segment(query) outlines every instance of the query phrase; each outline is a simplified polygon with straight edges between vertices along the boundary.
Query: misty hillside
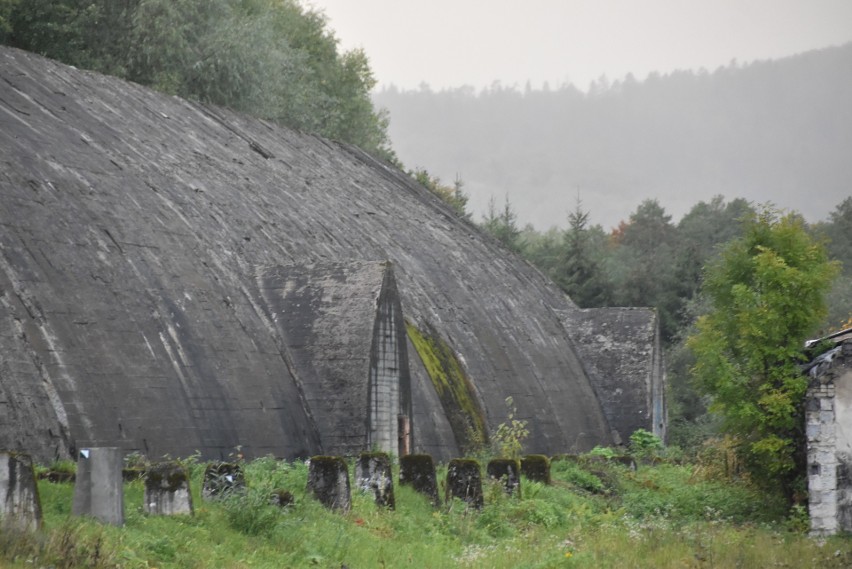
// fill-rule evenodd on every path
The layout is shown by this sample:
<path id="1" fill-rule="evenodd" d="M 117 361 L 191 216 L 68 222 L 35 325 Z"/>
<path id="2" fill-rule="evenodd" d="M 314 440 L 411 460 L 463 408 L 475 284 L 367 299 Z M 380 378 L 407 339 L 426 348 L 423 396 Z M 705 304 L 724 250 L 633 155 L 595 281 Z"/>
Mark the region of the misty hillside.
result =
<path id="1" fill-rule="evenodd" d="M 852 43 L 778 60 L 723 67 L 713 71 L 679 71 L 663 76 L 654 74 L 640 82 L 630 76 L 617 82 L 597 81 L 586 94 L 570 86 L 554 90 L 535 90 L 495 85 L 479 93 L 468 87 L 434 92 L 425 86 L 417 91 L 384 90 L 374 95 L 375 105 L 389 109 L 391 120 L 389 131 L 395 151 L 408 168 L 421 167 L 449 182 L 460 175 L 478 221 L 493 195 L 499 208 L 507 194 L 522 223 L 531 222 L 540 228 L 566 224 L 566 212 L 575 205 L 578 188 L 585 208 L 591 210 L 591 221 L 610 228 L 629 215 L 643 198 L 656 198 L 677 219 L 697 201 L 719 194 L 773 204 L 802 212 L 810 222 L 825 218 L 830 210 L 852 192 Z"/>

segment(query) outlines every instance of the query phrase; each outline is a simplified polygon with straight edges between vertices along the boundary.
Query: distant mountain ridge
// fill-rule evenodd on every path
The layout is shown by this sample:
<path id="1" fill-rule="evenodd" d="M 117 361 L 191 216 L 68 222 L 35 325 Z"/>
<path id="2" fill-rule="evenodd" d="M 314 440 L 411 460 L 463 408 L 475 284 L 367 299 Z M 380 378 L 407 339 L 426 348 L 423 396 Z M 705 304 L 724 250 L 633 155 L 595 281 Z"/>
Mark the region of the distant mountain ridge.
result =
<path id="1" fill-rule="evenodd" d="M 821 220 L 852 191 L 852 42 L 841 46 L 812 51 L 781 59 L 722 67 L 714 71 L 677 71 L 666 75 L 652 74 L 641 83 L 629 77 L 609 85 L 596 84 L 587 95 L 572 87 L 549 91 L 494 87 L 477 93 L 470 89 L 401 91 L 391 88 L 374 94 L 374 104 L 390 111 L 390 135 L 396 152 L 407 168 L 422 167 L 445 180 L 462 177 L 477 221 L 493 195 L 499 208 L 507 195 L 522 222 L 531 222 L 539 228 L 565 225 L 567 211 L 574 207 L 578 191 L 592 222 L 611 227 L 627 217 L 644 198 L 656 198 L 677 219 L 697 202 L 721 194 L 799 211 L 810 221 Z"/>

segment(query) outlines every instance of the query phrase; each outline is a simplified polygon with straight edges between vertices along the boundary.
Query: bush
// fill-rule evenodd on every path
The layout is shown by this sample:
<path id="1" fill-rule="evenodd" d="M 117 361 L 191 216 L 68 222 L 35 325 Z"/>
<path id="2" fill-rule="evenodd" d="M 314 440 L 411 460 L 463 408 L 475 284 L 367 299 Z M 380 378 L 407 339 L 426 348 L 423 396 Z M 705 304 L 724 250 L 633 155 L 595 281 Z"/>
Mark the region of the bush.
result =
<path id="1" fill-rule="evenodd" d="M 637 429 L 630 437 L 630 450 L 632 455 L 638 458 L 652 458 L 658 455 L 659 451 L 663 450 L 663 444 L 661 439 L 652 433 L 644 429 Z"/>
<path id="2" fill-rule="evenodd" d="M 598 476 L 576 464 L 566 461 L 560 461 L 553 464 L 552 468 L 553 474 L 558 474 L 559 478 L 581 489 L 597 494 L 601 494 L 605 493 L 605 486 Z"/>
<path id="3" fill-rule="evenodd" d="M 607 447 L 595 446 L 588 454 L 592 456 L 598 456 L 603 457 L 609 459 L 613 458 L 618 455 L 611 447 Z"/>

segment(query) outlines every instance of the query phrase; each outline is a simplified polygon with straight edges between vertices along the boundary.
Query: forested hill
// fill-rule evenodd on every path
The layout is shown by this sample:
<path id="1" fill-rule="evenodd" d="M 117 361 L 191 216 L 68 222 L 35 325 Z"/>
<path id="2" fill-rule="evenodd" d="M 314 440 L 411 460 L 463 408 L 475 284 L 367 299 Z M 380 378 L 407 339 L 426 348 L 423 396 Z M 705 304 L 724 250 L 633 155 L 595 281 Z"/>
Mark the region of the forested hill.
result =
<path id="1" fill-rule="evenodd" d="M 797 210 L 810 221 L 822 220 L 852 189 L 852 42 L 845 46 L 814 51 L 779 60 L 729 65 L 713 71 L 681 71 L 637 81 L 631 77 L 612 83 L 600 79 L 585 94 L 571 86 L 550 90 L 497 86 L 478 92 L 469 87 L 435 92 L 426 87 L 411 92 L 388 88 L 374 95 L 375 104 L 390 110 L 390 136 L 397 155 L 408 167 L 421 167 L 446 180 L 462 177 L 477 220 L 492 195 L 500 208 L 507 194 L 522 223 L 533 222 L 537 227 L 566 226 L 566 213 L 573 208 L 579 190 L 585 208 L 591 211 L 591 222 L 613 227 L 645 198 L 656 198 L 677 219 L 698 201 L 720 194 Z"/>

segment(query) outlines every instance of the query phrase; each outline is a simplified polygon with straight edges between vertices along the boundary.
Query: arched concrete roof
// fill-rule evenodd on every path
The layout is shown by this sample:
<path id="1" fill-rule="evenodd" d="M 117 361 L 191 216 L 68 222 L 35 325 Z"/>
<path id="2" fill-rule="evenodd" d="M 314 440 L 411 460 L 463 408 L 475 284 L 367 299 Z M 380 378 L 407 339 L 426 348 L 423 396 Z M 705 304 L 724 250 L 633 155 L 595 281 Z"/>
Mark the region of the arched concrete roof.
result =
<path id="1" fill-rule="evenodd" d="M 323 450 L 313 415 L 287 362 L 287 349 L 263 305 L 257 279 L 263 267 L 323 262 L 392 261 L 405 319 L 416 327 L 435 329 L 461 362 L 491 430 L 506 418 L 505 397 L 513 396 L 520 418 L 531 422 L 527 451 L 547 453 L 576 451 L 611 442 L 606 419 L 557 312 L 576 308 L 539 272 L 498 245 L 402 173 L 354 148 L 226 111 L 159 94 L 134 84 L 69 67 L 23 52 L 3 47 L 0 51 L 0 408 L 0 447 L 25 449 L 40 457 L 67 453 L 69 446 L 117 445 L 154 454 L 225 456 L 240 444 L 246 454 L 306 455 Z M 418 443 L 435 452 L 455 453 L 447 424 L 415 353 L 411 355 L 415 413 L 430 418 Z"/>

